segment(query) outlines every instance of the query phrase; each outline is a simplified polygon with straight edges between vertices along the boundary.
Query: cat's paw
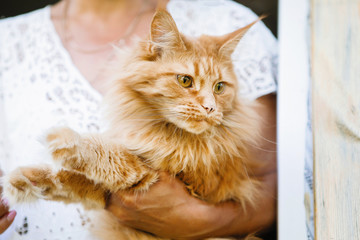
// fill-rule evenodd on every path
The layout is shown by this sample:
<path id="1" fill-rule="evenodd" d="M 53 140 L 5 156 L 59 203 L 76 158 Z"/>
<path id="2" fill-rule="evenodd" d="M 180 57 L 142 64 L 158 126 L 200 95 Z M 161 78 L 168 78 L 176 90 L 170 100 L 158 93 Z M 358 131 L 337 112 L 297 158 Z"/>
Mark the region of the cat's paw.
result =
<path id="1" fill-rule="evenodd" d="M 46 199 L 56 187 L 54 182 L 54 178 L 50 167 L 46 165 L 35 167 L 21 167 L 4 176 L 2 179 L 3 193 L 2 192 L 3 197 L 9 200 L 10 205 L 17 203 L 28 202 L 32 202 L 38 199 Z"/>
<path id="2" fill-rule="evenodd" d="M 62 167 L 69 169 L 76 169 L 80 167 L 80 157 L 79 153 L 80 149 L 81 137 L 78 133 L 69 128 L 56 128 L 49 131 L 46 137 L 46 144 L 51 154 L 53 161 L 58 164 Z"/>

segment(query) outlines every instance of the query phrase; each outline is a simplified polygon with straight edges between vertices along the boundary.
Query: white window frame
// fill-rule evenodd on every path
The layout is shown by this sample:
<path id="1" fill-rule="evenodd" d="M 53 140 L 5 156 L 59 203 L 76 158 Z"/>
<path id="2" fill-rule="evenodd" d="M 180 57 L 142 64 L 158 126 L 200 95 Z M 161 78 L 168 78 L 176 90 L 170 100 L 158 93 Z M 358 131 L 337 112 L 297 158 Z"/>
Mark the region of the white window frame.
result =
<path id="1" fill-rule="evenodd" d="M 309 52 L 308 39 L 309 27 L 308 23 L 309 5 L 308 0 L 279 0 L 279 70 L 278 93 L 278 240 L 303 240 L 307 239 L 306 234 L 304 196 L 304 169 L 305 147 L 305 134 L 307 114 L 307 106 L 306 108 L 309 80 L 310 76 L 309 67 Z"/>

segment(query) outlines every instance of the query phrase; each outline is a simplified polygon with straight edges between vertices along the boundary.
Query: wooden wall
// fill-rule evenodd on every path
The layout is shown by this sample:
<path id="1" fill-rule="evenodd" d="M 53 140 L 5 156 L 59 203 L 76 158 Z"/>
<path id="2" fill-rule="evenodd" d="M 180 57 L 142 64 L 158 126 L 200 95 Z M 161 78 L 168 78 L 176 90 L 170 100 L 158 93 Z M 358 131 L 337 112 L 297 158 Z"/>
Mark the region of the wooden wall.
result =
<path id="1" fill-rule="evenodd" d="M 314 147 L 315 207 L 315 234 L 317 240 L 360 240 L 360 234 L 360 0 L 311 0 L 311 58 L 313 89 L 313 123 Z"/>

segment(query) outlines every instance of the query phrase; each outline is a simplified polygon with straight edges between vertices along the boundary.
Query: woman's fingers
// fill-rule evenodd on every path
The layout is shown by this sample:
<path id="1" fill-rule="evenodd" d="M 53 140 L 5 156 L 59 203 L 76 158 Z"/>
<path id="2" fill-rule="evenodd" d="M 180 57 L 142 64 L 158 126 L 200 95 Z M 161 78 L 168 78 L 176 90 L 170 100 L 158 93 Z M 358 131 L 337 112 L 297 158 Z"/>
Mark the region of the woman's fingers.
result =
<path id="1" fill-rule="evenodd" d="M 12 210 L 13 211 L 8 212 L 0 218 L 0 234 L 2 234 L 12 223 L 16 215 L 16 211 Z"/>
<path id="2" fill-rule="evenodd" d="M 7 212 L 8 214 L 9 208 L 8 201 L 6 199 L 2 199 L 0 202 L 0 217 L 3 217 Z"/>
<path id="3" fill-rule="evenodd" d="M 1 234 L 10 226 L 14 219 L 16 215 L 16 211 L 13 210 L 9 212 L 9 207 L 8 202 L 6 199 L 2 199 L 0 202 L 0 234 Z"/>
<path id="4" fill-rule="evenodd" d="M 16 211 L 13 210 L 9 212 L 9 205 L 7 200 L 5 199 L 0 199 L 0 236 L 12 223 L 16 215 Z M 2 191 L 2 186 L 0 184 L 0 196 Z M 0 168 L 0 176 L 4 175 L 3 174 Z"/>

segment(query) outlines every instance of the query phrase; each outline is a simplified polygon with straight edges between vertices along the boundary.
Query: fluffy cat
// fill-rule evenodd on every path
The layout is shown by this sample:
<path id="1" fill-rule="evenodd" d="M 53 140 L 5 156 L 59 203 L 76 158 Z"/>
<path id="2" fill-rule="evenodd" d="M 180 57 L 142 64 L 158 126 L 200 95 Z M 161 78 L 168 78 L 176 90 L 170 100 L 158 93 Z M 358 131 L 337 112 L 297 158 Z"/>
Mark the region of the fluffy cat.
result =
<path id="1" fill-rule="evenodd" d="M 183 35 L 179 32 L 173 19 L 167 11 L 161 10 L 154 15 L 149 38 L 138 43 L 134 49 L 119 62 L 111 92 L 107 95 L 108 117 L 110 124 L 109 131 L 101 134 L 81 135 L 68 128 L 54 129 L 46 136 L 46 143 L 52 155 L 53 161 L 63 166 L 59 171 L 47 166 L 21 167 L 7 175 L 4 180 L 4 196 L 12 203 L 42 199 L 60 201 L 67 203 L 79 202 L 89 209 L 104 209 L 109 193 L 121 190 L 128 191 L 145 191 L 158 180 L 158 171 L 165 171 L 180 178 L 185 184 L 191 194 L 210 203 L 217 203 L 230 200 L 238 201 L 244 209 L 257 203 L 257 190 L 261 185 L 248 171 L 256 166 L 256 162 L 249 156 L 248 147 L 257 144 L 259 121 L 259 117 L 254 110 L 254 105 L 240 100 L 237 95 L 238 85 L 231 59 L 231 55 L 238 43 L 247 31 L 255 22 L 236 31 L 223 36 L 203 36 L 192 38 Z M 157 237 L 122 226 L 107 213 L 101 212 L 103 224 L 96 233 L 101 239 L 158 239 Z"/>

